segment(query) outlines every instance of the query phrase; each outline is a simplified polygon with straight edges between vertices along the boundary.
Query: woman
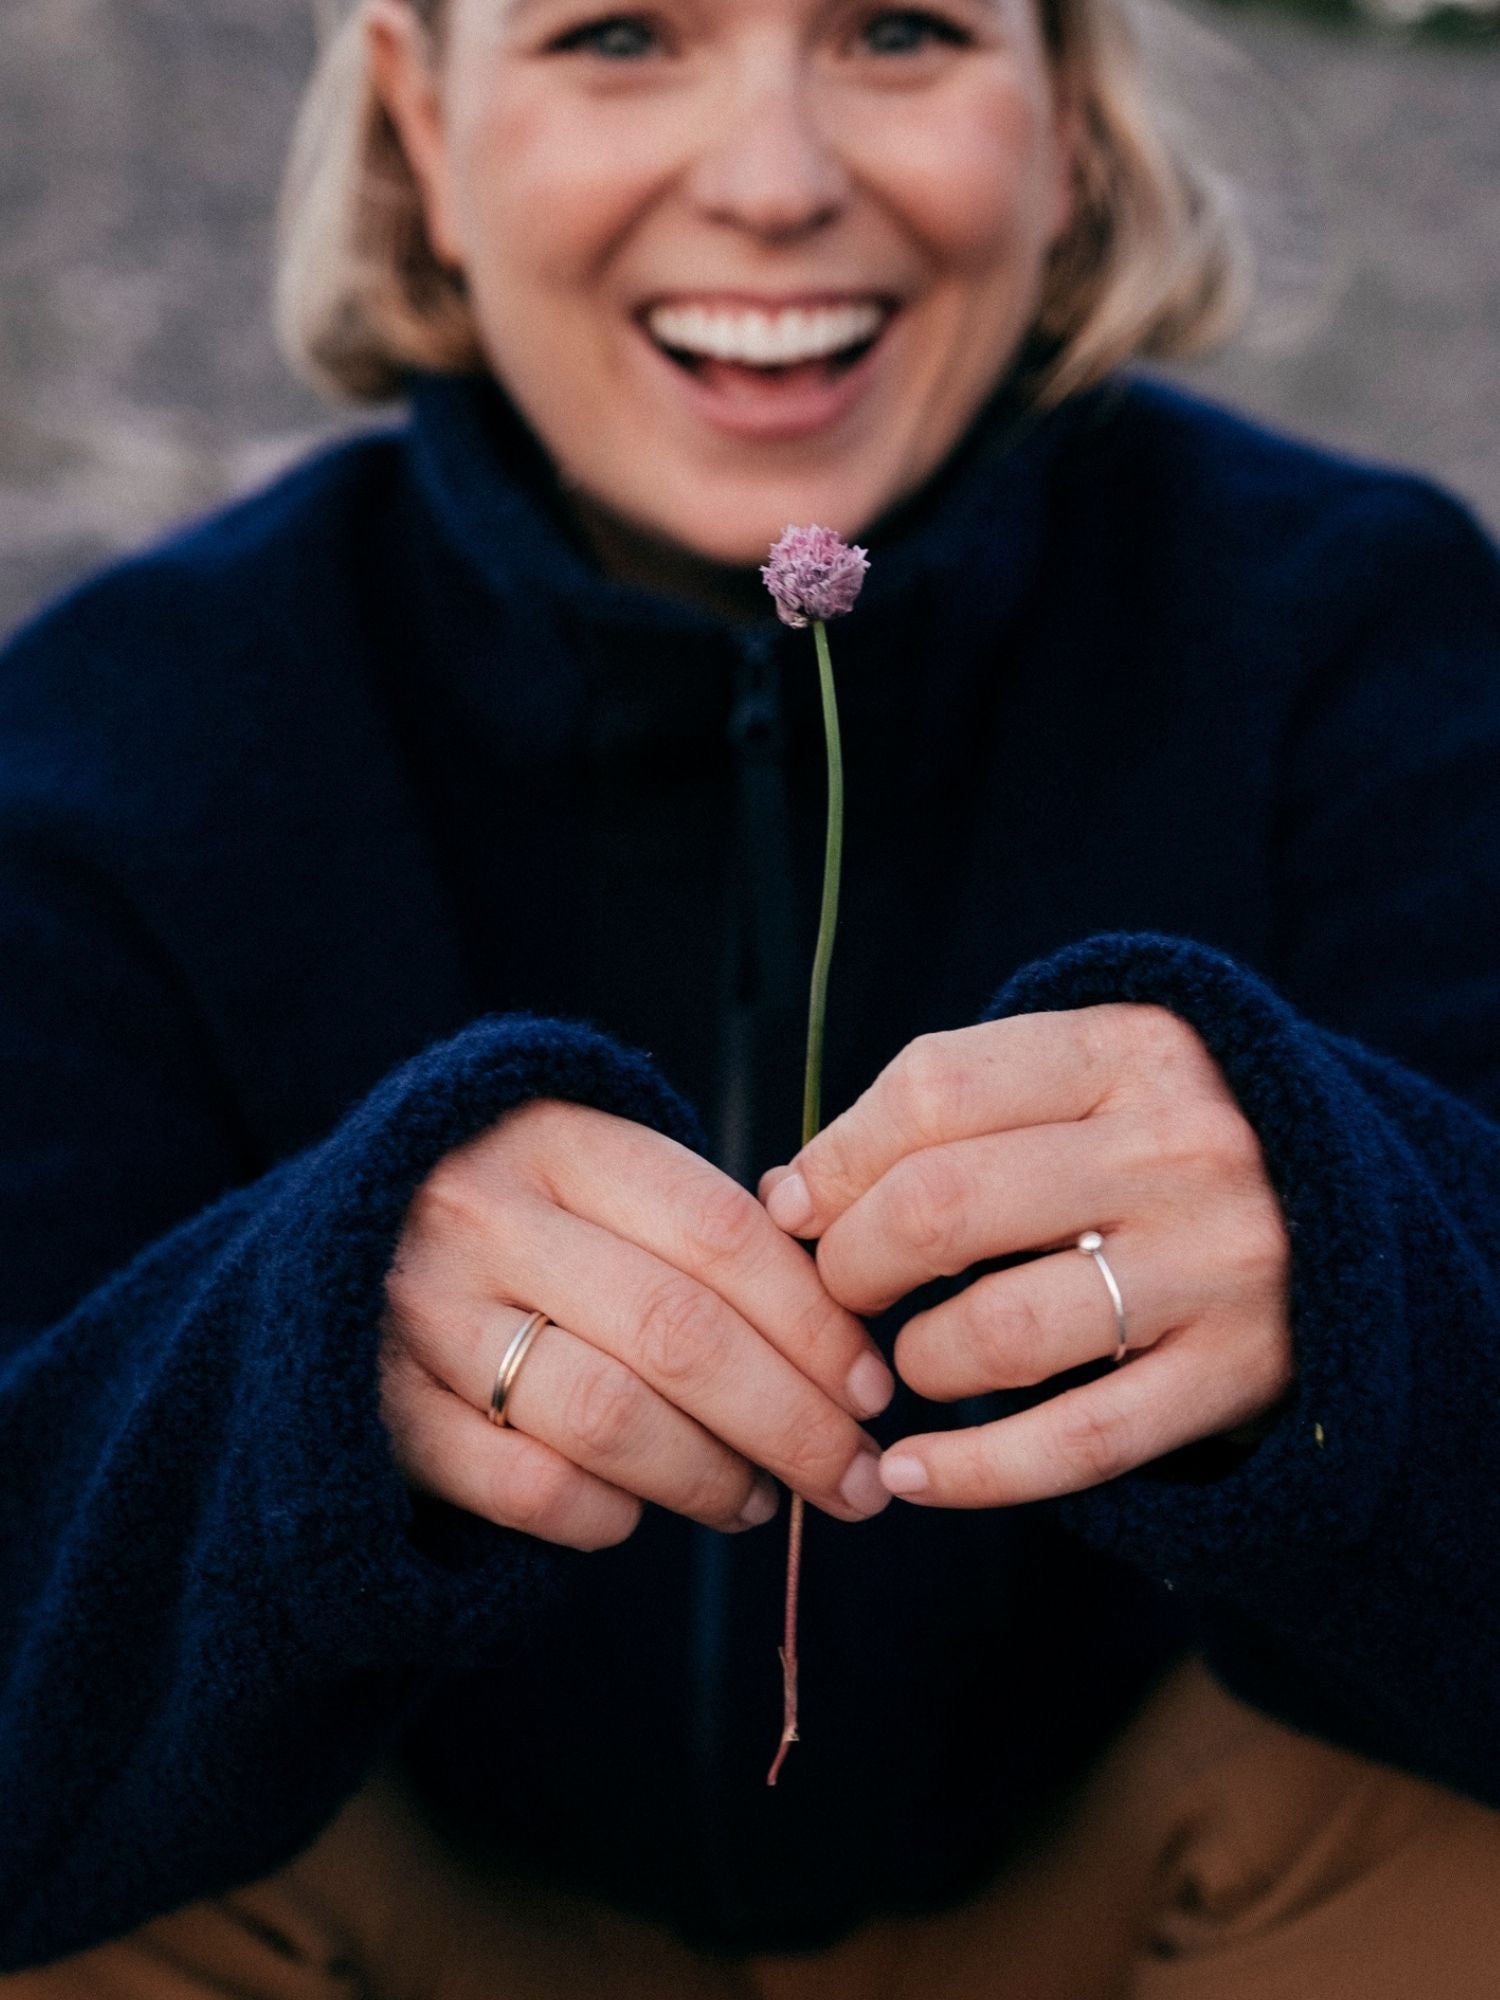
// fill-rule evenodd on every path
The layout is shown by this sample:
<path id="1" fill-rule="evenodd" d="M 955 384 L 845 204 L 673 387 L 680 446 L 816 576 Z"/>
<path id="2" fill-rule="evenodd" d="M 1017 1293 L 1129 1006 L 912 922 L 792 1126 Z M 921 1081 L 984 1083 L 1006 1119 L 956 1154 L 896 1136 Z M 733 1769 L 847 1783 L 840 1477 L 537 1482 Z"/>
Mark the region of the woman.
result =
<path id="1" fill-rule="evenodd" d="M 1500 565 L 1473 523 L 1425 483 L 1338 461 L 1118 372 L 1134 353 L 1184 351 L 1230 309 L 1234 267 L 1223 220 L 1139 107 L 1111 0 L 944 0 L 931 12 L 789 0 L 677 0 L 613 16 L 566 0 L 366 0 L 316 84 L 292 181 L 283 301 L 295 351 L 354 394 L 409 393 L 413 412 L 72 596 L 16 639 L 0 680 L 7 1466 L 0 1959 L 12 1994 L 986 1993 L 1165 1996 L 1489 1991 L 1500 1772 L 1496 1663 L 1497 993 L 1489 931 L 1500 844 Z M 782 526 L 813 519 L 869 542 L 870 580 L 838 642 L 851 796 L 823 1134 L 798 1152 L 801 1016 L 821 858 L 821 733 L 807 639 L 776 624 L 754 570 Z M 803 1609 L 803 1742 L 772 1793 L 782 1563 L 775 1481 L 813 1502 Z"/>

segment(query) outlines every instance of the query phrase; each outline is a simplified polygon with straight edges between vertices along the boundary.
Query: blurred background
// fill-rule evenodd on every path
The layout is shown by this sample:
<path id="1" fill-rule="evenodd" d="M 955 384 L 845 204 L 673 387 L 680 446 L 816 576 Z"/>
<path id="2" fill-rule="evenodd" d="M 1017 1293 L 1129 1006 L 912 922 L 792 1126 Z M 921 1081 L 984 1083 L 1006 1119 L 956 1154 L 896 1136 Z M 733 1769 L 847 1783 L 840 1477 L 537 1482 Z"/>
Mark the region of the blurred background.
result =
<path id="1" fill-rule="evenodd" d="M 272 214 L 281 158 L 313 46 L 319 0 L 5 0 L 0 30 L 0 632 L 87 568 L 265 477 L 341 422 L 284 374 L 268 326 Z M 1232 351 L 1184 372 L 1195 384 L 1306 435 L 1436 473 L 1500 529 L 1500 5 L 1486 0 L 1327 0 L 1172 8 L 1145 0 L 1141 26 L 1160 91 L 1236 182 L 1264 273 L 1263 298 Z"/>

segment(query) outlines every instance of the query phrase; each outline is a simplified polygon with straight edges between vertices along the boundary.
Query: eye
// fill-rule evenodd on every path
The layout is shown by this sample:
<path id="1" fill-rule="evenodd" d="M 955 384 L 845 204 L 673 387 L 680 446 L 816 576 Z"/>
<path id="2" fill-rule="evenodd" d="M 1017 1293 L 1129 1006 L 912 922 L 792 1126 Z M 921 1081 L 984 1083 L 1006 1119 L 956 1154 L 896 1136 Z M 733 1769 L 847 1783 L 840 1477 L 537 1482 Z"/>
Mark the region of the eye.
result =
<path id="1" fill-rule="evenodd" d="M 866 47 L 878 55 L 904 55 L 920 52 L 935 41 L 956 47 L 966 45 L 971 39 L 966 30 L 940 15 L 920 9 L 889 9 L 870 15 L 862 30 Z"/>
<path id="2" fill-rule="evenodd" d="M 560 35 L 549 47 L 556 52 L 584 51 L 611 60 L 633 61 L 650 54 L 658 39 L 657 32 L 645 15 L 617 14 L 584 23 Z"/>

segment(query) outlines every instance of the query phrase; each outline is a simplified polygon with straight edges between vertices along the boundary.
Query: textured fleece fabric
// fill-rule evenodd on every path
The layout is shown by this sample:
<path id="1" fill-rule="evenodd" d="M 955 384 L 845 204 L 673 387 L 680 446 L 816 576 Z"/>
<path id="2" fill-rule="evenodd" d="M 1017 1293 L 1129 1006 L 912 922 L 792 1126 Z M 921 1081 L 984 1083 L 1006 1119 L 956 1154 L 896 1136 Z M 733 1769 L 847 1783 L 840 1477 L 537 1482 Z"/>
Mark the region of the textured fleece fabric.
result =
<path id="1" fill-rule="evenodd" d="M 748 1182 L 796 1146 L 802 1001 L 821 867 L 822 741 L 808 635 L 713 617 L 597 574 L 517 416 L 487 383 L 418 382 L 409 424 L 336 447 L 251 499 L 75 592 L 14 639 L 0 680 L 0 1970 L 45 1962 L 271 1869 L 308 1843 L 381 1756 L 401 1755 L 441 1818 L 510 1859 L 734 1950 L 819 1943 L 870 1911 L 939 1906 L 981 1880 L 1183 1645 L 1202 1646 L 1233 1690 L 1286 1719 L 1500 1806 L 1500 674 L 1500 561 L 1468 516 L 1427 484 L 1316 452 L 1144 381 L 1121 382 L 1028 424 L 999 398 L 930 487 L 871 531 L 867 594 L 836 635 L 850 787 L 846 896 L 829 1025 L 830 1116 L 922 1030 L 1129 998 L 1174 1009 L 1199 1032 L 1260 1139 L 1291 1230 L 1297 1388 L 1254 1449 L 1192 1451 L 1059 1505 L 961 1515 L 899 1506 L 855 1529 L 812 1520 L 804 1598 L 804 1738 L 775 1794 L 762 1783 L 777 1727 L 781 1533 L 723 1539 L 655 1510 L 620 1550 L 581 1557 L 409 1494 L 377 1404 L 382 1288 L 409 1200 L 437 1159 L 524 1099 L 556 1095 L 655 1126 Z M 878 1436 L 993 1416 L 1005 1398 L 935 1411 L 903 1390 Z M 928 1287 L 874 1324 L 887 1348 L 905 1315 L 962 1281 Z"/>

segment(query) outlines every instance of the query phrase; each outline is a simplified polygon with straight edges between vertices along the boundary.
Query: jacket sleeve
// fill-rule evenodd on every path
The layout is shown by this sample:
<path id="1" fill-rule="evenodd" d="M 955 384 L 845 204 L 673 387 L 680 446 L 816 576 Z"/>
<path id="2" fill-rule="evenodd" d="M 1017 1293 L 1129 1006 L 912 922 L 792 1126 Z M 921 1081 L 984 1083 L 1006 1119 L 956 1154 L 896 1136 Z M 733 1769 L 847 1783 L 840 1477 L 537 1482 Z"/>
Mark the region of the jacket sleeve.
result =
<path id="1" fill-rule="evenodd" d="M 1500 1806 L 1500 1045 L 1500 560 L 1453 503 L 1415 486 L 1385 564 L 1371 563 L 1367 621 L 1303 701 L 1288 736 L 1280 832 L 1281 933 L 1271 983 L 1192 941 L 1144 935 L 1098 937 L 1022 971 L 994 999 L 990 1016 L 1127 999 L 1170 1007 L 1198 1031 L 1258 1136 L 1288 1224 L 1297 1382 L 1289 1403 L 1250 1455 L 1219 1477 L 1174 1476 L 1171 1461 L 1059 1504 L 1067 1524 L 1194 1602 L 1210 1659 L 1239 1693 L 1301 1726 Z"/>
<path id="2" fill-rule="evenodd" d="M 388 1445 L 378 1406 L 377 1345 L 386 1274 L 409 1200 L 438 1158 L 526 1098 L 560 1095 L 699 1143 L 692 1115 L 645 1060 L 585 1026 L 522 1016 L 486 1017 L 392 1072 L 319 1143 L 246 1185 L 232 1117 L 177 980 L 103 882 L 10 826 L 0 833 L 0 1582 L 0 1972 L 49 1961 L 126 1931 L 166 1909 L 269 1872 L 308 1843 L 390 1742 L 436 1670 L 463 1664 L 508 1622 L 537 1615 L 570 1554 L 429 1503 L 415 1509 Z"/>

